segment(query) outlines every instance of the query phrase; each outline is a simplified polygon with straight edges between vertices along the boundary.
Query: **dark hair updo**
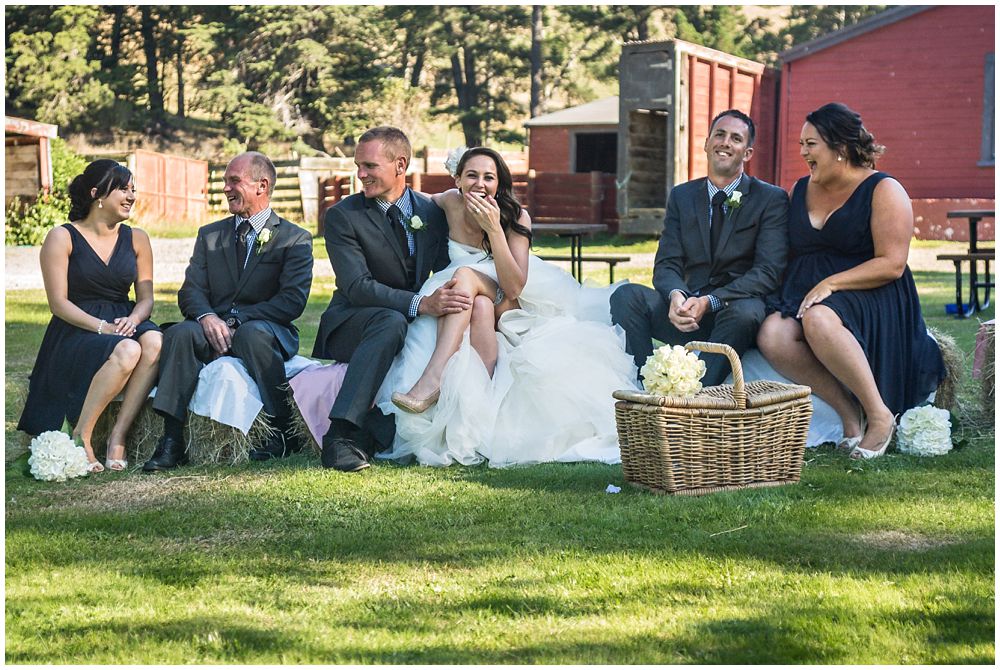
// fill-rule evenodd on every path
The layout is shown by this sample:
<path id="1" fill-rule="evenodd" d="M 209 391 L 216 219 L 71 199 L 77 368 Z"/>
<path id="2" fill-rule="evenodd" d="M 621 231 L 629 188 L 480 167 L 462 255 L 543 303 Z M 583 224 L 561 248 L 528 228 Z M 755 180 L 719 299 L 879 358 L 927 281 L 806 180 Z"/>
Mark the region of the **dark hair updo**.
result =
<path id="1" fill-rule="evenodd" d="M 843 104 L 834 102 L 825 105 L 807 115 L 805 120 L 814 126 L 825 143 L 833 150 L 846 152 L 847 161 L 856 166 L 874 169 L 876 159 L 885 151 L 885 147 L 876 143 L 874 137 L 862 124 L 861 116 Z"/>
<path id="2" fill-rule="evenodd" d="M 69 187 L 71 202 L 69 221 L 77 221 L 83 219 L 88 215 L 93 204 L 96 200 L 106 198 L 113 190 L 126 188 L 133 178 L 131 171 L 114 160 L 106 159 L 100 159 L 92 162 L 85 168 L 82 174 L 76 176 L 72 181 Z M 91 194 L 91 189 L 96 189 L 96 195 Z"/>
<path id="3" fill-rule="evenodd" d="M 492 149 L 481 147 L 474 147 L 466 151 L 460 159 L 456 169 L 456 177 L 460 178 L 467 162 L 473 157 L 479 155 L 490 158 L 495 163 L 497 172 L 497 189 L 495 197 L 501 214 L 500 222 L 505 235 L 511 230 L 531 240 L 532 236 L 530 229 L 518 223 L 522 208 L 513 195 L 513 182 L 511 172 L 500 154 Z M 483 237 L 483 248 L 488 254 L 492 254 L 491 246 L 485 231 Z"/>

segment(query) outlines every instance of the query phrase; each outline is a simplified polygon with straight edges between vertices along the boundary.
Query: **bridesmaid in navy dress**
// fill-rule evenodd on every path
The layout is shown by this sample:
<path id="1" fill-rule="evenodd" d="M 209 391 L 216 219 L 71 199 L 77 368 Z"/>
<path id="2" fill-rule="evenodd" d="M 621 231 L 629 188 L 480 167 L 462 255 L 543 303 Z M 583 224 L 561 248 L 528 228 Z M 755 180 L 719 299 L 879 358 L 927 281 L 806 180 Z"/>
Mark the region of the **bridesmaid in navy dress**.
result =
<path id="1" fill-rule="evenodd" d="M 811 170 L 793 188 L 789 218 L 790 258 L 780 292 L 768 300 L 769 313 L 758 334 L 758 347 L 778 373 L 807 386 L 836 410 L 842 421 L 844 437 L 837 447 L 849 452 L 853 459 L 882 456 L 893 435 L 896 415 L 924 401 L 945 375 L 940 349 L 928 334 L 907 260 L 914 219 L 909 196 L 895 179 L 874 169 L 875 159 L 884 150 L 862 124 L 860 116 L 842 104 L 832 102 L 809 114 L 800 134 L 800 153 Z"/>
<path id="2" fill-rule="evenodd" d="M 86 450 L 90 473 L 104 470 L 93 449 L 91 438 L 95 423 L 110 401 L 124 390 L 121 409 L 109 437 L 106 452 L 106 468 L 116 471 L 127 468 L 125 445 L 126 435 L 155 381 L 162 335 L 149 318 L 153 307 L 152 254 L 148 235 L 121 223 L 130 217 L 136 197 L 131 171 L 112 160 L 94 160 L 70 185 L 71 204 L 70 222 L 50 230 L 42 246 L 40 260 L 48 304 L 53 315 L 46 330 L 29 382 L 29 394 L 17 428 L 32 435 L 61 428 L 65 419 L 74 424 L 73 437 Z M 134 284 L 136 301 L 129 301 L 129 290 Z"/>

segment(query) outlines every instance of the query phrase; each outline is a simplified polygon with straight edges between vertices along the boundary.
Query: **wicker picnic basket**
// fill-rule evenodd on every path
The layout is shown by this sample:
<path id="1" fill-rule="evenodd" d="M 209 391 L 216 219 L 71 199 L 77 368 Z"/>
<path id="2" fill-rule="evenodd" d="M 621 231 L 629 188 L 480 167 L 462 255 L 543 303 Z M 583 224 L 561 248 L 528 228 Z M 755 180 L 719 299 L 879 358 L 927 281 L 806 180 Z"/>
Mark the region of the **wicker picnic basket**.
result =
<path id="1" fill-rule="evenodd" d="M 705 342 L 690 342 L 686 349 L 726 355 L 732 367 L 734 384 L 708 387 L 689 398 L 655 395 L 632 391 L 616 391 L 616 416 L 624 478 L 629 483 L 659 493 L 694 495 L 745 488 L 775 486 L 799 481 L 812 410 L 809 387 L 762 380 L 744 384 L 742 365 L 736 353 L 729 345 Z"/>

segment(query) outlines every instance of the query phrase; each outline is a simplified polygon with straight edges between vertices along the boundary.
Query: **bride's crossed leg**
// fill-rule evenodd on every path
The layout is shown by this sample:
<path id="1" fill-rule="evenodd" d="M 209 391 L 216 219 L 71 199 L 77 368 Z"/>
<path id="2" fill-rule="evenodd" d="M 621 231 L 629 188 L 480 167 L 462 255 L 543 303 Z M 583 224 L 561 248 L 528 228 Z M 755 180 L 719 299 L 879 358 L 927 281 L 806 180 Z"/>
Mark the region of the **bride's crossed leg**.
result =
<path id="1" fill-rule="evenodd" d="M 495 325 L 500 313 L 509 308 L 512 301 L 505 300 L 497 307 L 494 302 L 498 289 L 497 281 L 467 266 L 457 268 L 453 276 L 456 283 L 454 288 L 466 292 L 473 297 L 473 306 L 469 309 L 439 317 L 438 322 L 436 345 L 428 364 L 418 380 L 406 394 L 394 393 L 391 401 L 404 410 L 418 413 L 425 410 L 436 401 L 439 394 L 443 372 L 448 361 L 460 347 L 465 331 L 470 330 L 470 343 L 482 360 L 490 376 L 494 372 L 498 354 Z"/>

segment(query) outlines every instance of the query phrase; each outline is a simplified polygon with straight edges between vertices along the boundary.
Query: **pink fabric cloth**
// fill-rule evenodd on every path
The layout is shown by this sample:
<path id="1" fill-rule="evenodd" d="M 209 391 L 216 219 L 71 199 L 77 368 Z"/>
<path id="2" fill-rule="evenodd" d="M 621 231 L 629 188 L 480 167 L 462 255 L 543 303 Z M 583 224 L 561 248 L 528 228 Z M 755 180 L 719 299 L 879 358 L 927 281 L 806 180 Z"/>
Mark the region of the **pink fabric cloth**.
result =
<path id="1" fill-rule="evenodd" d="M 986 363 L 986 358 L 989 341 L 989 330 L 986 326 L 995 324 L 995 320 L 991 320 L 982 323 L 977 333 L 974 355 L 974 361 L 972 374 L 973 378 L 977 379 L 981 377 L 983 368 Z"/>
<path id="2" fill-rule="evenodd" d="M 346 363 L 331 363 L 333 364 L 312 366 L 297 374 L 289 380 L 294 399 L 317 445 L 322 445 L 322 438 L 330 426 L 329 413 L 343 383 L 347 368 Z"/>

